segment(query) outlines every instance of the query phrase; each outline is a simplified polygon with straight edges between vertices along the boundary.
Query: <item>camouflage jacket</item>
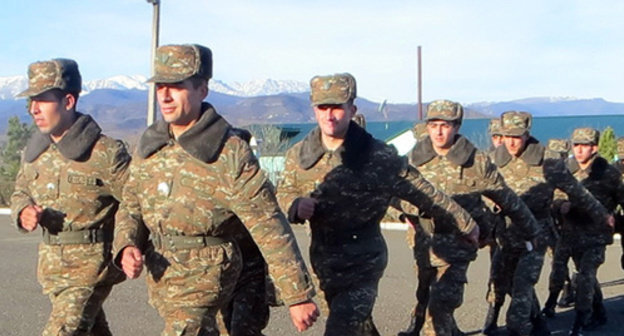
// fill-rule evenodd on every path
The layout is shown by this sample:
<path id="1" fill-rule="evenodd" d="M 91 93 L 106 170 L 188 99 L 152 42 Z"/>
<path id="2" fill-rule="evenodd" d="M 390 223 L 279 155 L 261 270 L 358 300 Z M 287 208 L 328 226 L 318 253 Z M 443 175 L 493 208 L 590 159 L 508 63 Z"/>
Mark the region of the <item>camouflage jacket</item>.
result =
<path id="1" fill-rule="evenodd" d="M 596 156 L 592 160 L 588 168 L 584 170 L 580 168 L 575 158 L 567 158 L 566 163 L 567 167 L 574 176 L 610 213 L 613 213 L 618 205 L 624 205 L 624 184 L 622 181 L 620 172 L 612 166 L 602 157 Z M 586 212 L 577 207 L 571 207 L 570 211 L 563 216 L 563 224 L 564 228 L 563 232 L 572 237 L 562 237 L 565 239 L 571 238 L 574 244 L 581 246 L 586 246 L 596 244 L 608 244 L 612 243 L 612 230 L 604 221 L 596 223 Z"/>
<path id="2" fill-rule="evenodd" d="M 624 174 L 624 161 L 622 160 L 618 160 L 612 164 L 614 168 L 615 168 L 622 174 Z"/>
<path id="3" fill-rule="evenodd" d="M 608 214 L 606 209 L 577 181 L 567 169 L 563 160 L 559 159 L 545 157 L 545 148 L 535 138 L 530 137 L 524 150 L 519 157 L 511 156 L 505 146 L 498 147 L 495 153 L 495 162 L 509 187 L 516 192 L 532 212 L 536 219 L 540 222 L 542 231 L 537 242 L 543 249 L 548 244 L 548 240 L 554 235 L 551 211 L 555 189 L 561 190 L 568 196 L 573 205 L 581 208 L 591 214 L 592 218 L 603 222 Z M 518 244 L 522 246 L 523 242 L 517 241 L 516 230 L 511 229 L 507 242 L 511 244 Z M 517 226 L 516 222 L 510 226 Z"/>
<path id="4" fill-rule="evenodd" d="M 289 219 L 292 223 L 300 223 L 304 221 L 296 216 L 297 200 L 302 197 L 314 197 L 318 202 L 310 222 L 312 234 L 312 244 L 322 244 L 342 251 L 375 249 L 365 237 L 380 236 L 379 224 L 389 205 L 392 197 L 407 200 L 432 216 L 448 224 L 450 230 L 462 235 L 471 232 L 476 224 L 462 208 L 427 182 L 419 172 L 407 164 L 405 159 L 398 156 L 395 149 L 374 138 L 355 123 L 351 122 L 343 145 L 334 151 L 326 150 L 322 144 L 320 131 L 318 127 L 313 130 L 301 141 L 288 150 L 282 180 L 278 188 L 278 198 L 283 209 L 288 209 Z"/>
<path id="5" fill-rule="evenodd" d="M 458 135 L 448 153 L 444 156 L 439 156 L 435 151 L 429 137 L 419 142 L 408 154 L 409 162 L 419 170 L 423 176 L 439 190 L 450 196 L 461 206 L 470 213 L 473 219 L 479 224 L 483 240 L 487 233 L 493 230 L 494 214 L 489 212 L 483 200 L 482 195 L 496 203 L 502 214 L 511 218 L 518 224 L 519 234 L 524 240 L 531 240 L 538 234 L 539 226 L 529 209 L 507 185 L 490 160 L 487 154 L 479 150 L 463 136 Z M 429 230 L 434 236 L 450 232 L 445 223 L 434 222 L 434 227 Z M 447 243 L 448 248 L 452 248 L 452 241 Z"/>
<path id="6" fill-rule="evenodd" d="M 277 203 L 272 185 L 260 168 L 258 162 L 246 141 L 240 138 L 210 104 L 204 102 L 200 120 L 176 140 L 170 135 L 168 123 L 161 121 L 149 127 L 142 136 L 130 169 L 130 175 L 123 191 L 123 200 L 116 218 L 118 223 L 115 231 L 114 252 L 117 259 L 125 246 L 143 246 L 146 241 L 141 229 L 146 228 L 150 233 L 166 236 L 207 236 L 231 238 L 234 227 L 230 224 L 234 216 L 240 218 L 257 244 L 269 266 L 269 271 L 286 304 L 301 303 L 314 295 L 314 290 L 293 233 Z"/>
<path id="7" fill-rule="evenodd" d="M 11 197 L 12 220 L 20 230 L 19 215 L 27 205 L 38 205 L 45 209 L 40 223 L 43 228 L 53 234 L 58 232 L 105 228 L 112 234 L 115 211 L 117 210 L 122 188 L 127 176 L 127 167 L 130 162 L 130 158 L 123 143 L 101 134 L 101 129 L 91 117 L 77 112 L 77 119 L 63 138 L 55 145 L 48 136 L 36 131 L 29 141 L 24 152 L 20 169 L 18 173 L 14 192 Z"/>

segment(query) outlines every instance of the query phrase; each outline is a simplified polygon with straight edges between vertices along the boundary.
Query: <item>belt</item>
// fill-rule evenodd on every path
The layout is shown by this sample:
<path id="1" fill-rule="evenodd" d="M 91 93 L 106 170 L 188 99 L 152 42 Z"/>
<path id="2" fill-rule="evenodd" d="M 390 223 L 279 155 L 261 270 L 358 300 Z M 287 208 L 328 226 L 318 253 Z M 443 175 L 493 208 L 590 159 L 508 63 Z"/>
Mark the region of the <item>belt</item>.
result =
<path id="1" fill-rule="evenodd" d="M 57 245 L 80 244 L 89 244 L 112 241 L 112 233 L 108 233 L 103 229 L 89 229 L 77 231 L 66 231 L 53 234 L 44 229 L 42 239 L 44 244 L 49 245 Z"/>
<path id="2" fill-rule="evenodd" d="M 151 234 L 150 239 L 156 249 L 164 249 L 169 250 L 198 248 L 223 244 L 229 242 L 228 240 L 218 237 L 210 236 L 179 236 L 169 235 Z"/>

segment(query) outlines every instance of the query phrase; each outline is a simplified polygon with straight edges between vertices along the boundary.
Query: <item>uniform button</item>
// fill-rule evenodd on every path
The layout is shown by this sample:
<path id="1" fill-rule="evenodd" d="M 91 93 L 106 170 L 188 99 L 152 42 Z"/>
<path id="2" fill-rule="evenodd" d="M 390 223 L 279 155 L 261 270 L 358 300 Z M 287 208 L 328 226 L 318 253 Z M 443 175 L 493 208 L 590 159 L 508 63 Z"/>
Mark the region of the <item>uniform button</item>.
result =
<path id="1" fill-rule="evenodd" d="M 358 238 L 358 236 L 357 235 L 353 235 L 352 238 L 353 240 L 357 240 Z"/>

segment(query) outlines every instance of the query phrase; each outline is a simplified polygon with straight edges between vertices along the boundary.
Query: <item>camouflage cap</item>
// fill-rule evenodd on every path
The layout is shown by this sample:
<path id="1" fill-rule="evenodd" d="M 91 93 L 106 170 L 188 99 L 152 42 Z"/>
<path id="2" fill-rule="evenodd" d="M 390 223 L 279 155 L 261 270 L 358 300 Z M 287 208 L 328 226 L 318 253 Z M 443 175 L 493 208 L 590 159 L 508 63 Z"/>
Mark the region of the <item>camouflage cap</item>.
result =
<path id="1" fill-rule="evenodd" d="M 505 136 L 521 136 L 529 133 L 530 129 L 532 125 L 532 116 L 529 112 L 515 111 L 506 111 L 501 116 L 501 134 Z"/>
<path id="2" fill-rule="evenodd" d="M 28 70 L 28 88 L 16 96 L 21 97 L 33 97 L 52 89 L 59 89 L 65 92 L 73 92 L 80 93 L 82 86 L 82 81 L 78 66 L 75 60 L 59 58 L 46 61 L 41 61 L 30 64 Z"/>
<path id="3" fill-rule="evenodd" d="M 453 121 L 457 121 L 461 122 L 463 118 L 463 108 L 461 104 L 447 100 L 435 100 L 430 103 L 427 107 L 426 117 L 425 120 L 427 121 L 436 120 Z"/>
<path id="4" fill-rule="evenodd" d="M 622 159 L 624 159 L 624 137 L 621 137 L 617 139 L 617 149 L 618 157 Z"/>
<path id="5" fill-rule="evenodd" d="M 161 83 L 177 83 L 193 76 L 197 76 L 207 80 L 212 78 L 212 53 L 209 48 L 195 44 L 188 44 L 184 45 L 167 45 L 159 47 L 156 52 L 154 63 L 155 75 L 146 81 L 148 82 Z"/>
<path id="6" fill-rule="evenodd" d="M 547 143 L 547 148 L 552 151 L 556 152 L 560 154 L 568 154 L 571 148 L 571 145 L 568 139 L 549 139 Z"/>
<path id="7" fill-rule="evenodd" d="M 594 128 L 590 128 L 586 127 L 587 128 L 578 128 L 574 130 L 571 139 L 572 144 L 581 144 L 598 145 L 599 140 L 600 136 L 600 132 Z"/>
<path id="8" fill-rule="evenodd" d="M 426 124 L 427 123 L 418 122 L 420 123 L 416 123 L 412 128 L 412 131 L 414 138 L 418 140 L 427 137 L 428 135 Z"/>
<path id="9" fill-rule="evenodd" d="M 341 73 L 324 76 L 315 76 L 310 81 L 310 100 L 312 105 L 333 104 L 343 104 L 356 98 L 356 82 L 354 77 L 348 73 Z"/>
<path id="10" fill-rule="evenodd" d="M 490 135 L 491 136 L 498 135 L 502 135 L 501 130 L 501 122 L 500 118 L 491 118 L 488 125 L 488 132 Z"/>

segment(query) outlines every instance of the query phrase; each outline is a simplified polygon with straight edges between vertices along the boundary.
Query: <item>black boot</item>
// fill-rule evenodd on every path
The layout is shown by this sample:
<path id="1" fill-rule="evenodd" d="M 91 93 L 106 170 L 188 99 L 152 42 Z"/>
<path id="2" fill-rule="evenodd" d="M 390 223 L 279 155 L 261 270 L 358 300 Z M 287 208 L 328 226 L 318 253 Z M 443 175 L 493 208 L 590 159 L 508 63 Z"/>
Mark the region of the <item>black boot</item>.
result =
<path id="1" fill-rule="evenodd" d="M 602 302 L 596 303 L 594 301 L 593 307 L 593 311 L 588 323 L 584 328 L 586 330 L 594 330 L 607 323 L 607 317 L 606 310 Z"/>
<path id="2" fill-rule="evenodd" d="M 574 323 L 569 333 L 569 336 L 582 336 L 584 328 L 587 322 L 589 313 L 587 312 L 576 311 L 576 314 Z"/>
<path id="3" fill-rule="evenodd" d="M 490 304 L 488 308 L 488 313 L 487 311 L 486 320 L 482 332 L 485 335 L 491 335 L 495 333 L 498 328 L 497 322 L 502 304 L 493 304 L 495 305 Z"/>
<path id="4" fill-rule="evenodd" d="M 424 323 L 425 318 L 424 314 L 419 314 L 418 312 L 410 319 L 410 324 L 406 330 L 398 333 L 398 336 L 417 336 L 419 335 Z"/>
<path id="5" fill-rule="evenodd" d="M 543 315 L 550 318 L 555 316 L 555 307 L 557 303 L 557 299 L 559 295 L 559 291 L 553 291 L 549 293 L 549 296 L 542 311 L 541 311 Z"/>
<path id="6" fill-rule="evenodd" d="M 561 308 L 568 308 L 574 306 L 575 300 L 575 293 L 576 277 L 577 279 L 576 272 L 565 284 L 561 298 L 557 304 Z"/>
<path id="7" fill-rule="evenodd" d="M 531 336 L 550 336 L 551 334 L 546 321 L 542 316 L 541 314 L 537 314 L 532 320 L 533 328 L 531 332 Z"/>

